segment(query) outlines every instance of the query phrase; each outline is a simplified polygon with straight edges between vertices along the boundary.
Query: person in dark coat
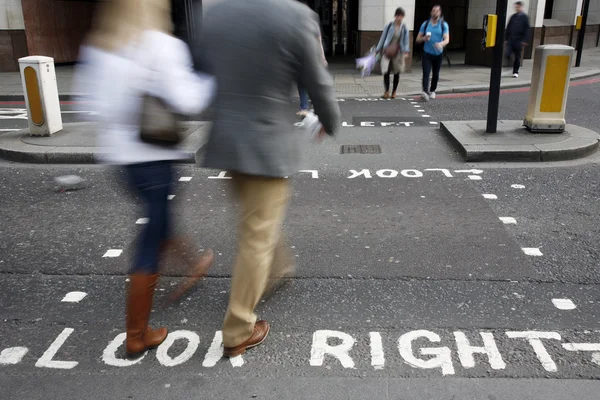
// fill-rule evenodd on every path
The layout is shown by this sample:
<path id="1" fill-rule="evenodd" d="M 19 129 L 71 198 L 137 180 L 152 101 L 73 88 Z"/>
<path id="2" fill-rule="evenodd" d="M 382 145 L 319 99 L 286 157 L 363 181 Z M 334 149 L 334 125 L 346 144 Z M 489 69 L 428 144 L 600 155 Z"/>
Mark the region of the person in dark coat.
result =
<path id="1" fill-rule="evenodd" d="M 516 13 L 512 15 L 507 26 L 505 34 L 506 53 L 506 57 L 509 58 L 514 54 L 513 75 L 514 78 L 518 78 L 519 74 L 519 70 L 521 63 L 523 47 L 527 45 L 529 38 L 530 27 L 529 18 L 524 11 L 524 4 L 521 0 L 514 3 Z"/>

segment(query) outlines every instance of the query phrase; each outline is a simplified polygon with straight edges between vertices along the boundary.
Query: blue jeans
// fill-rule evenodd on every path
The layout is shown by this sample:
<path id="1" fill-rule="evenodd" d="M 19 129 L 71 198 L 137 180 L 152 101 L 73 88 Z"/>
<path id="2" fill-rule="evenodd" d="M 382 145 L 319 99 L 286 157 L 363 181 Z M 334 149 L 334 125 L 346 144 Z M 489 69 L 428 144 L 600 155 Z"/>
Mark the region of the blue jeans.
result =
<path id="1" fill-rule="evenodd" d="M 147 163 L 127 165 L 126 170 L 129 182 L 134 187 L 144 203 L 145 217 L 149 218 L 149 222 L 143 226 L 142 231 L 139 236 L 131 273 L 137 273 L 154 274 L 158 272 L 160 247 L 163 242 L 169 238 L 169 218 L 168 197 L 172 184 L 172 161 L 160 161 Z"/>
<path id="2" fill-rule="evenodd" d="M 305 89 L 299 85 L 298 84 L 298 89 L 300 100 L 300 109 L 303 110 L 308 110 L 309 108 L 309 98 L 307 93 Z"/>

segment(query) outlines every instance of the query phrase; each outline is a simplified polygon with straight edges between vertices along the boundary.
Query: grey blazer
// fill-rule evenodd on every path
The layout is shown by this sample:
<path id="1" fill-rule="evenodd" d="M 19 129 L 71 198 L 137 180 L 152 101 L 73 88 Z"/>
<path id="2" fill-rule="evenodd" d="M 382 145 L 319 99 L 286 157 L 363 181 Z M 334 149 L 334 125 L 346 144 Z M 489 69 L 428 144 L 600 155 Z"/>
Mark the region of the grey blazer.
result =
<path id="1" fill-rule="evenodd" d="M 208 10 L 202 21 L 195 52 L 204 56 L 217 80 L 214 122 L 207 142 L 203 166 L 210 168 L 234 171 L 252 175 L 271 177 L 283 177 L 296 173 L 300 167 L 301 156 L 304 139 L 302 132 L 294 128 L 294 108 L 290 106 L 292 89 L 297 82 L 306 89 L 313 103 L 315 111 L 328 134 L 333 135 L 340 125 L 341 120 L 339 108 L 335 98 L 332 78 L 322 63 L 313 13 L 308 7 L 294 0 L 227 0 Z"/>

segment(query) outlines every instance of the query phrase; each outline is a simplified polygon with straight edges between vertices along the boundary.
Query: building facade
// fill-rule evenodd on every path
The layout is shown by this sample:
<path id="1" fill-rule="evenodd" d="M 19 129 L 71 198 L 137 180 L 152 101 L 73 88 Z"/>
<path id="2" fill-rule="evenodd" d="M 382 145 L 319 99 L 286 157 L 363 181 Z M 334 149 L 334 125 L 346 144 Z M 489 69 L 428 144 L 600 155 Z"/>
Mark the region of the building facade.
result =
<path id="1" fill-rule="evenodd" d="M 392 20 L 396 7 L 403 7 L 406 12 L 406 21 L 414 44 L 415 32 L 428 17 L 431 7 L 435 4 L 442 6 L 445 20 L 450 26 L 451 41 L 448 50 L 464 53 L 464 63 L 474 65 L 490 65 L 492 51 L 481 49 L 483 15 L 496 13 L 496 0 L 308 0 L 309 6 L 318 13 L 321 22 L 323 45 L 328 57 L 362 55 L 377 42 L 386 23 Z M 43 55 L 53 57 L 56 63 L 67 63 L 76 61 L 80 44 L 90 27 L 93 14 L 97 4 L 96 0 L 0 0 L 0 71 L 18 71 L 18 58 L 29 55 Z M 532 28 L 531 43 L 526 50 L 525 57 L 530 59 L 533 48 L 540 44 L 564 44 L 576 47 L 577 33 L 575 27 L 576 17 L 582 13 L 583 0 L 525 0 Z M 193 31 L 195 15 L 201 9 L 206 9 L 223 0 L 172 0 L 176 34 L 187 40 Z M 600 43 L 600 0 L 590 0 L 584 48 L 597 47 Z M 509 0 L 508 15 L 513 13 L 513 1 Z"/>

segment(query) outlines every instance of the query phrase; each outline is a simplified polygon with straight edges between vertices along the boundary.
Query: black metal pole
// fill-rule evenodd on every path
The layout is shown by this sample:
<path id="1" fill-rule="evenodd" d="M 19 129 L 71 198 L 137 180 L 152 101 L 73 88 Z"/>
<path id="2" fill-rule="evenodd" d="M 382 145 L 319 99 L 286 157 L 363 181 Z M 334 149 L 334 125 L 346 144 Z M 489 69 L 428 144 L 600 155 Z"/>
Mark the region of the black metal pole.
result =
<path id="1" fill-rule="evenodd" d="M 581 63 L 581 59 L 582 55 L 585 36 L 585 31 L 587 22 L 587 18 L 589 9 L 590 0 L 584 0 L 582 18 L 582 24 L 578 34 L 577 49 L 576 62 L 575 67 L 579 67 Z"/>
<path id="2" fill-rule="evenodd" d="M 504 40 L 508 1 L 506 0 L 497 0 L 497 5 L 496 10 L 497 20 L 496 39 L 495 46 L 493 50 L 493 62 L 491 71 L 489 96 L 488 103 L 487 122 L 486 133 L 496 133 L 497 129 L 499 102 L 502 69 L 504 46 Z"/>

